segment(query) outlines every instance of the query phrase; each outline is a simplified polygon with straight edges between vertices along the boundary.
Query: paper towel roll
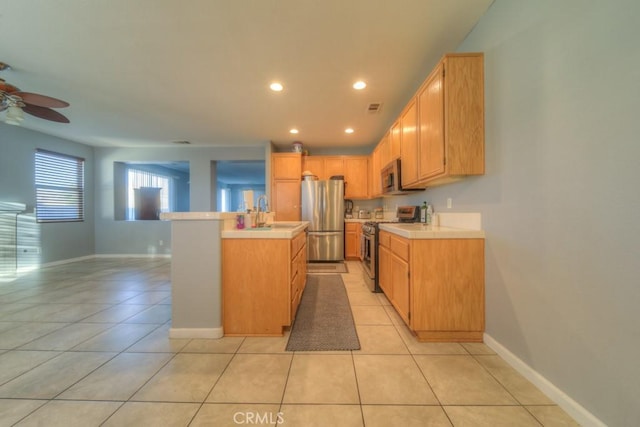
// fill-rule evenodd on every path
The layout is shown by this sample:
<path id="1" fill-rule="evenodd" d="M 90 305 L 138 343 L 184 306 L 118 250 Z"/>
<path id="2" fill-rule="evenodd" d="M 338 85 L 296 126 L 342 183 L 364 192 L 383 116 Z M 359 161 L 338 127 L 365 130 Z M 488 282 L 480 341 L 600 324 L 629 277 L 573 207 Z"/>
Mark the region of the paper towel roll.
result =
<path id="1" fill-rule="evenodd" d="M 253 190 L 243 190 L 243 196 L 244 206 L 245 210 L 253 210 L 254 206 L 254 194 Z"/>

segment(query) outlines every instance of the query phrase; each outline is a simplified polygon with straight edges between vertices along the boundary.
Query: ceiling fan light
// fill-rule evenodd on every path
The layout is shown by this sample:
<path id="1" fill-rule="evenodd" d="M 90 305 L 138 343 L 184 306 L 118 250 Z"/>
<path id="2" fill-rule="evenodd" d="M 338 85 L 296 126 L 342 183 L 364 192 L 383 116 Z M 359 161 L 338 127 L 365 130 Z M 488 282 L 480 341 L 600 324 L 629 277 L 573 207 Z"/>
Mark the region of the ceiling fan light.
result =
<path id="1" fill-rule="evenodd" d="M 9 106 L 6 113 L 5 122 L 8 124 L 16 125 L 20 125 L 24 118 L 24 114 L 21 108 L 14 106 Z"/>

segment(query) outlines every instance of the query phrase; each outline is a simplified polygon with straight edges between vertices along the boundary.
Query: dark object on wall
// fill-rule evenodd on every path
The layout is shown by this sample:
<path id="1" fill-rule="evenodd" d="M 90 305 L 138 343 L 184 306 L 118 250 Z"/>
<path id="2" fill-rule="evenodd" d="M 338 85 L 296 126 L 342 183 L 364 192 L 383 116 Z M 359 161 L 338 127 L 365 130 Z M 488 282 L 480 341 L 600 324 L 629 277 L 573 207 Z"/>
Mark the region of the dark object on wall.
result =
<path id="1" fill-rule="evenodd" d="M 135 220 L 159 220 L 160 209 L 161 205 L 160 198 L 160 193 L 163 188 L 149 187 L 141 187 L 137 189 L 134 189 L 135 207 Z"/>

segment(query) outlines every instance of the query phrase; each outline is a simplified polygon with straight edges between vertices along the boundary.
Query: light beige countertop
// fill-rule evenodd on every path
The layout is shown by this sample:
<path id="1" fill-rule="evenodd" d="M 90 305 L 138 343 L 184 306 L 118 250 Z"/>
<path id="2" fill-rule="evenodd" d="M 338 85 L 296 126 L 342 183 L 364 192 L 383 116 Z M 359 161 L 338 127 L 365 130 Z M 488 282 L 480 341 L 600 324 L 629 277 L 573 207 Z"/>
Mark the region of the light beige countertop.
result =
<path id="1" fill-rule="evenodd" d="M 384 223 L 379 226 L 381 230 L 384 230 L 409 239 L 461 239 L 484 238 L 485 234 L 483 230 L 477 230 L 451 227 L 426 225 L 419 223 L 411 223 L 407 224 L 397 223 Z"/>
<path id="2" fill-rule="evenodd" d="M 485 234 L 481 226 L 481 213 L 467 213 L 441 212 L 436 215 L 435 222 L 439 225 L 425 225 L 421 223 L 388 223 L 380 224 L 380 229 L 390 232 L 409 239 L 462 239 L 485 238 Z"/>
<path id="3" fill-rule="evenodd" d="M 277 221 L 270 224 L 266 227 L 256 228 L 234 229 L 226 229 L 221 232 L 222 239 L 290 239 L 302 232 L 308 227 L 308 221 Z"/>
<path id="4" fill-rule="evenodd" d="M 373 217 L 368 219 L 352 218 L 345 218 L 344 221 L 346 223 L 358 223 L 373 222 L 377 222 L 390 221 L 395 219 L 393 217 L 387 218 L 375 218 L 372 216 Z"/>

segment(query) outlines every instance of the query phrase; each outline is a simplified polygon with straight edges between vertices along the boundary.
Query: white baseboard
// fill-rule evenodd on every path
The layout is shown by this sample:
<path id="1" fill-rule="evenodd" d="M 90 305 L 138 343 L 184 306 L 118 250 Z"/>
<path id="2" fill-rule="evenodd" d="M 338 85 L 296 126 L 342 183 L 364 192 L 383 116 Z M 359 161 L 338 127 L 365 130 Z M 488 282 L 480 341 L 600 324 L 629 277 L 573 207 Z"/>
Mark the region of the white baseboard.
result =
<path id="1" fill-rule="evenodd" d="M 39 268 L 48 267 L 66 264 L 69 263 L 85 260 L 91 259 L 95 258 L 95 255 L 88 255 L 84 256 L 56 261 L 41 264 L 37 267 Z"/>
<path id="2" fill-rule="evenodd" d="M 485 333 L 484 338 L 484 343 L 492 349 L 517 371 L 535 385 L 546 395 L 565 411 L 577 422 L 582 426 L 587 427 L 607 427 L 605 424 L 577 402 L 532 368 L 492 337 Z"/>
<path id="3" fill-rule="evenodd" d="M 174 338 L 183 339 L 188 338 L 192 339 L 196 338 L 203 339 L 216 339 L 224 337 L 223 330 L 222 326 L 217 328 L 170 328 L 169 333 L 169 338 Z"/>
<path id="4" fill-rule="evenodd" d="M 94 257 L 97 258 L 171 258 L 171 254 L 95 254 Z"/>
<path id="5" fill-rule="evenodd" d="M 99 258 L 171 258 L 171 254 L 92 254 L 94 255 L 89 255 L 73 258 L 50 262 L 38 265 L 35 269 L 40 268 L 48 267 L 70 263 L 85 260 Z"/>

